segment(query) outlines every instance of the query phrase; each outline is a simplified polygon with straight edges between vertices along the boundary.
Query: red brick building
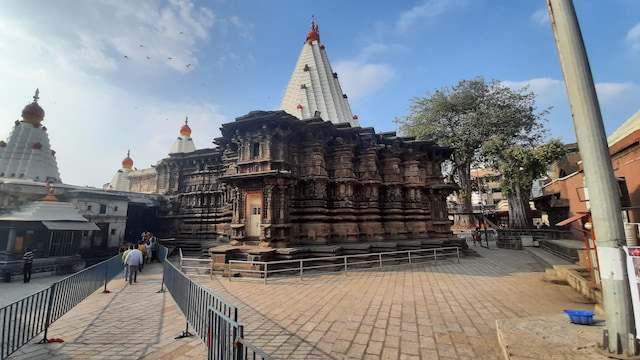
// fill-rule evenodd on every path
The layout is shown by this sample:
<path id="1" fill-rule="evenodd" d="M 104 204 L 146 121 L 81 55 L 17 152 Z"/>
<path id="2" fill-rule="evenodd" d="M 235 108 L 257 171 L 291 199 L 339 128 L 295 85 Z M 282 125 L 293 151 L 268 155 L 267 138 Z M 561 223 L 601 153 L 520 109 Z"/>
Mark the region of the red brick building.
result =
<path id="1" fill-rule="evenodd" d="M 548 214 L 549 225 L 553 227 L 564 224 L 560 226 L 570 227 L 575 239 L 582 239 L 581 222 L 577 221 L 589 211 L 588 202 L 588 192 L 584 178 L 584 173 L 577 146 L 573 146 L 566 157 L 553 165 L 550 176 L 550 181 L 543 187 L 543 196 L 534 199 L 536 208 Z M 640 223 L 640 110 L 609 137 L 608 142 L 614 173 L 618 181 L 620 198 L 623 211 L 623 218 L 625 222 Z M 575 220 L 568 223 L 568 219 Z"/>

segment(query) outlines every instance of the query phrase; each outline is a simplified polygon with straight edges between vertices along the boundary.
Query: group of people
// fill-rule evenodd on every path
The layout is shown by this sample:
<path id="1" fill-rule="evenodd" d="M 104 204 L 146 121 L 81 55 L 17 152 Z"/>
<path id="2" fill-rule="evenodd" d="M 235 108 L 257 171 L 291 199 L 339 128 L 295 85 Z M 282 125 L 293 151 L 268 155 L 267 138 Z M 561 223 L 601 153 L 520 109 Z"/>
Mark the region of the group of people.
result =
<path id="1" fill-rule="evenodd" d="M 145 263 L 151 263 L 157 252 L 157 239 L 153 234 L 145 230 L 141 235 L 141 239 L 136 246 L 134 243 L 129 245 L 128 249 L 123 252 L 122 257 L 122 261 L 124 266 L 125 280 L 132 284 L 137 282 L 137 273 L 142 271 Z"/>

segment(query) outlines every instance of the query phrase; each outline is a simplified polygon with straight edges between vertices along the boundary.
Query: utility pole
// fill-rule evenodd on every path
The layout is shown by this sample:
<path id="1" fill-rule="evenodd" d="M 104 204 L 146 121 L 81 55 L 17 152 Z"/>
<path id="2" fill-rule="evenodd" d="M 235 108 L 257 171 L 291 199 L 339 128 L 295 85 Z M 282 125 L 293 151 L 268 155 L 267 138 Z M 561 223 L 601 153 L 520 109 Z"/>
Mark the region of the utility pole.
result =
<path id="1" fill-rule="evenodd" d="M 621 246 L 625 241 L 621 207 L 602 118 L 588 59 L 572 0 L 546 0 L 573 117 L 575 131 L 581 157 L 584 167 L 584 173 L 588 189 L 601 277 L 606 323 L 603 335 L 602 351 L 609 356 L 617 355 L 630 356 L 635 355 L 635 333 L 628 280 L 625 262 L 626 258 Z"/>

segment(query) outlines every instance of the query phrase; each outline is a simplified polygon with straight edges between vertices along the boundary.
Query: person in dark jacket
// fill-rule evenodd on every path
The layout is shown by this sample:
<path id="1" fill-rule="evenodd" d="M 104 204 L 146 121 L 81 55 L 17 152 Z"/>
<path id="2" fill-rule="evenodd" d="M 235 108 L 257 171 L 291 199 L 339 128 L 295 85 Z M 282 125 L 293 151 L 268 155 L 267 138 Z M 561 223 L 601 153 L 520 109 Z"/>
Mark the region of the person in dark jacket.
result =
<path id="1" fill-rule="evenodd" d="M 31 277 L 32 273 L 32 269 L 34 257 L 34 253 L 29 249 L 31 248 L 25 248 L 25 252 L 22 258 L 23 262 L 23 269 L 24 283 L 26 283 L 30 282 Z"/>

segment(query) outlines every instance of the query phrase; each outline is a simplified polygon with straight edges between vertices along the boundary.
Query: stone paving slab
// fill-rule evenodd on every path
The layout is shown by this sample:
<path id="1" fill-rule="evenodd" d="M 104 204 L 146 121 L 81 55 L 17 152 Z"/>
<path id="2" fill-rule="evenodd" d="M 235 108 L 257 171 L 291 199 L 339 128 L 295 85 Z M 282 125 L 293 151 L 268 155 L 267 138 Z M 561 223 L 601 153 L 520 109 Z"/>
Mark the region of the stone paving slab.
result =
<path id="1" fill-rule="evenodd" d="M 216 277 L 212 280 L 201 278 L 196 279 L 238 307 L 240 323 L 245 324 L 245 336 L 253 343 L 279 359 L 502 359 L 503 355 L 497 334 L 496 321 L 562 314 L 564 309 L 593 310 L 594 305 L 568 287 L 543 281 L 544 266 L 524 251 L 475 248 L 481 256 L 476 258 L 463 258 L 459 263 L 448 261 L 435 265 L 427 264 L 353 272 L 342 274 L 313 276 L 300 281 L 296 278 L 275 280 L 265 285 L 260 281 L 235 279 L 230 282 L 225 278 Z M 554 356 L 541 350 L 539 359 L 550 359 Z M 575 359 L 582 359 L 577 353 Z"/>
<path id="2" fill-rule="evenodd" d="M 161 289 L 162 277 L 162 266 L 157 263 L 145 265 L 144 272 L 138 274 L 138 282 L 130 286 L 120 275 L 107 284 L 108 294 L 102 294 L 102 287 L 50 326 L 47 337 L 64 339 L 63 343 L 52 342 L 38 345 L 43 336 L 36 338 L 8 358 L 12 360 L 43 359 L 160 359 L 164 360 L 185 359 L 206 359 L 206 346 L 196 337 L 174 339 L 186 330 L 186 320 L 168 292 L 157 293 Z"/>
<path id="3" fill-rule="evenodd" d="M 44 276 L 38 273 L 37 273 L 32 276 L 30 283 L 24 283 L 22 278 L 17 276 L 13 277 L 11 282 L 0 282 L 0 308 L 4 307 L 10 304 L 50 287 L 53 283 L 70 275 L 50 275 Z"/>
<path id="4" fill-rule="evenodd" d="M 570 322 L 566 314 L 558 315 L 525 318 L 521 319 L 503 319 L 497 321 L 498 335 L 505 359 L 515 360 L 534 359 L 542 359 L 539 355 L 550 356 L 545 359 L 569 359 L 602 360 L 609 358 L 598 352 L 597 340 L 601 341 L 604 328 L 604 322 L 594 316 L 594 325 L 578 325 Z"/>
<path id="5" fill-rule="evenodd" d="M 543 281 L 544 266 L 525 251 L 473 247 L 481 256 L 462 258 L 459 263 L 453 261 L 358 271 L 308 276 L 301 282 L 297 278 L 277 279 L 264 286 L 260 279 L 192 278 L 238 307 L 239 322 L 245 326 L 245 337 L 255 345 L 279 359 L 503 359 L 503 352 L 498 338 L 497 325 L 525 319 L 564 316 L 563 309 L 593 310 L 594 306 L 569 287 Z M 119 277 L 108 284 L 110 295 L 98 291 L 52 325 L 47 336 L 63 338 L 65 343 L 28 344 L 9 359 L 206 359 L 206 348 L 197 338 L 173 339 L 185 330 L 186 321 L 168 292 L 158 293 L 161 281 L 161 265 L 153 264 L 146 267 L 137 284 L 129 286 Z M 542 347 L 538 359 L 559 358 Z M 563 355 L 562 359 L 583 359 L 582 353 Z"/>

